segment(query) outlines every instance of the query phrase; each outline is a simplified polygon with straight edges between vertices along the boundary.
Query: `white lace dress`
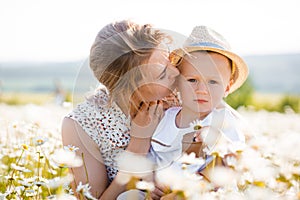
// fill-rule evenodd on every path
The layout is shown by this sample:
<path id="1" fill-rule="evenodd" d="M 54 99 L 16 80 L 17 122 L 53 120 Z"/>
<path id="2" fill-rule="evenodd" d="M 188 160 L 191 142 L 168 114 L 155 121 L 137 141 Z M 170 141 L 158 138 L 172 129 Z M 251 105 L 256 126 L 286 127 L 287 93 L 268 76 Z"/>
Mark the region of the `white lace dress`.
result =
<path id="1" fill-rule="evenodd" d="M 76 121 L 83 129 L 95 142 L 98 146 L 101 154 L 103 158 L 106 168 L 108 176 L 110 183 L 116 175 L 118 170 L 116 160 L 117 155 L 121 153 L 127 146 L 129 142 L 130 138 L 130 121 L 117 105 L 116 103 L 112 103 L 109 107 L 107 104 L 108 100 L 108 96 L 105 90 L 98 90 L 96 94 L 92 96 L 82 103 L 78 104 L 71 113 L 66 116 Z"/>

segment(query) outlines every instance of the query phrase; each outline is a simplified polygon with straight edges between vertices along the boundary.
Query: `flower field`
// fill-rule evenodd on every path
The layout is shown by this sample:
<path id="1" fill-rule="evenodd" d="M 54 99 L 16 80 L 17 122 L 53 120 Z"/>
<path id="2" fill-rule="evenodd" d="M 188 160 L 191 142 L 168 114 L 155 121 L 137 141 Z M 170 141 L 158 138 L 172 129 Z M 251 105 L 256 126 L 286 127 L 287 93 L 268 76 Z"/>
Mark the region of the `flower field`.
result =
<path id="1" fill-rule="evenodd" d="M 246 133 L 247 145 L 241 150 L 235 152 L 235 156 L 225 158 L 229 167 L 213 167 L 211 171 L 211 183 L 204 180 L 202 176 L 189 173 L 189 165 L 200 161 L 192 155 L 186 155 L 180 161 L 181 167 L 174 169 L 166 169 L 158 172 L 159 180 L 169 186 L 174 196 L 169 195 L 169 199 L 173 199 L 176 195 L 186 199 L 296 199 L 300 200 L 300 115 L 287 110 L 286 114 L 238 109 L 241 114 L 249 124 L 249 128 Z M 82 160 L 75 155 L 76 147 L 71 146 L 63 147 L 60 138 L 61 119 L 71 110 L 71 106 L 65 107 L 53 105 L 36 106 L 38 105 L 10 106 L 0 103 L 0 199 L 96 199 L 89 194 L 89 185 L 79 183 L 76 191 L 72 191 L 68 186 L 72 179 L 69 167 L 75 167 L 82 164 Z M 138 182 L 136 187 L 141 189 L 150 190 L 154 187 L 150 183 Z M 221 156 L 220 151 L 212 155 Z"/>

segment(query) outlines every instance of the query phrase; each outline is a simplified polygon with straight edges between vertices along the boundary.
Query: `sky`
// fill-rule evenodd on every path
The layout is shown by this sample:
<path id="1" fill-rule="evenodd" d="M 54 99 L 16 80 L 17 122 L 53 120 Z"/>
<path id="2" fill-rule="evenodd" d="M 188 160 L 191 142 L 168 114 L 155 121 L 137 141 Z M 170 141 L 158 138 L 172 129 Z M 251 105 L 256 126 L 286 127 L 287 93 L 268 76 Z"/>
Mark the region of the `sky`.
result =
<path id="1" fill-rule="evenodd" d="M 28 0 L 0 0 L 0 62 L 21 61 L 49 61 L 56 62 L 80 60 L 88 57 L 90 47 L 94 40 L 96 35 L 101 28 L 110 22 L 127 19 L 140 23 L 149 23 L 158 28 L 170 30 L 188 37 L 194 26 L 201 25 L 209 26 L 223 35 L 232 46 L 233 51 L 241 55 L 281 54 L 290 53 L 300 53 L 300 28 L 299 24 L 300 14 L 300 1 L 296 0 L 241 0 L 150 0 L 146 1 L 142 0 Z"/>

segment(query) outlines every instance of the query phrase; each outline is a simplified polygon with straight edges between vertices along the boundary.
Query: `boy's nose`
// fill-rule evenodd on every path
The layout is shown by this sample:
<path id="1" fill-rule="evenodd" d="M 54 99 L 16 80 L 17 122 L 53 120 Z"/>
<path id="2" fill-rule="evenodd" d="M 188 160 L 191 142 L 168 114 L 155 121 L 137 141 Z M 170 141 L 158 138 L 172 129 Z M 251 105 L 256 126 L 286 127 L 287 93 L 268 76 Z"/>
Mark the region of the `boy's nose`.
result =
<path id="1" fill-rule="evenodd" d="M 208 94 L 208 89 L 206 83 L 202 82 L 204 81 L 199 81 L 196 87 L 197 87 L 196 90 L 197 93 L 202 94 Z"/>

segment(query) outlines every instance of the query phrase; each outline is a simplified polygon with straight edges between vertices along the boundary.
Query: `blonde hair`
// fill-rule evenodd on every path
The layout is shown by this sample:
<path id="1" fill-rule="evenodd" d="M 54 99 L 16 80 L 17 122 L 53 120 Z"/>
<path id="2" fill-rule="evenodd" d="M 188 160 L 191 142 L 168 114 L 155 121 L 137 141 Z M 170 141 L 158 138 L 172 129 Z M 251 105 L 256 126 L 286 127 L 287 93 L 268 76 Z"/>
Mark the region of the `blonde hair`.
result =
<path id="1" fill-rule="evenodd" d="M 98 33 L 90 51 L 90 66 L 95 76 L 107 89 L 109 93 L 111 101 L 119 95 L 132 93 L 137 86 L 137 82 L 142 79 L 142 75 L 138 68 L 140 66 L 146 63 L 152 54 L 153 52 L 164 39 L 168 38 L 168 36 L 158 30 L 154 30 L 149 24 L 143 25 L 139 25 L 130 21 L 124 21 L 108 24 Z"/>

